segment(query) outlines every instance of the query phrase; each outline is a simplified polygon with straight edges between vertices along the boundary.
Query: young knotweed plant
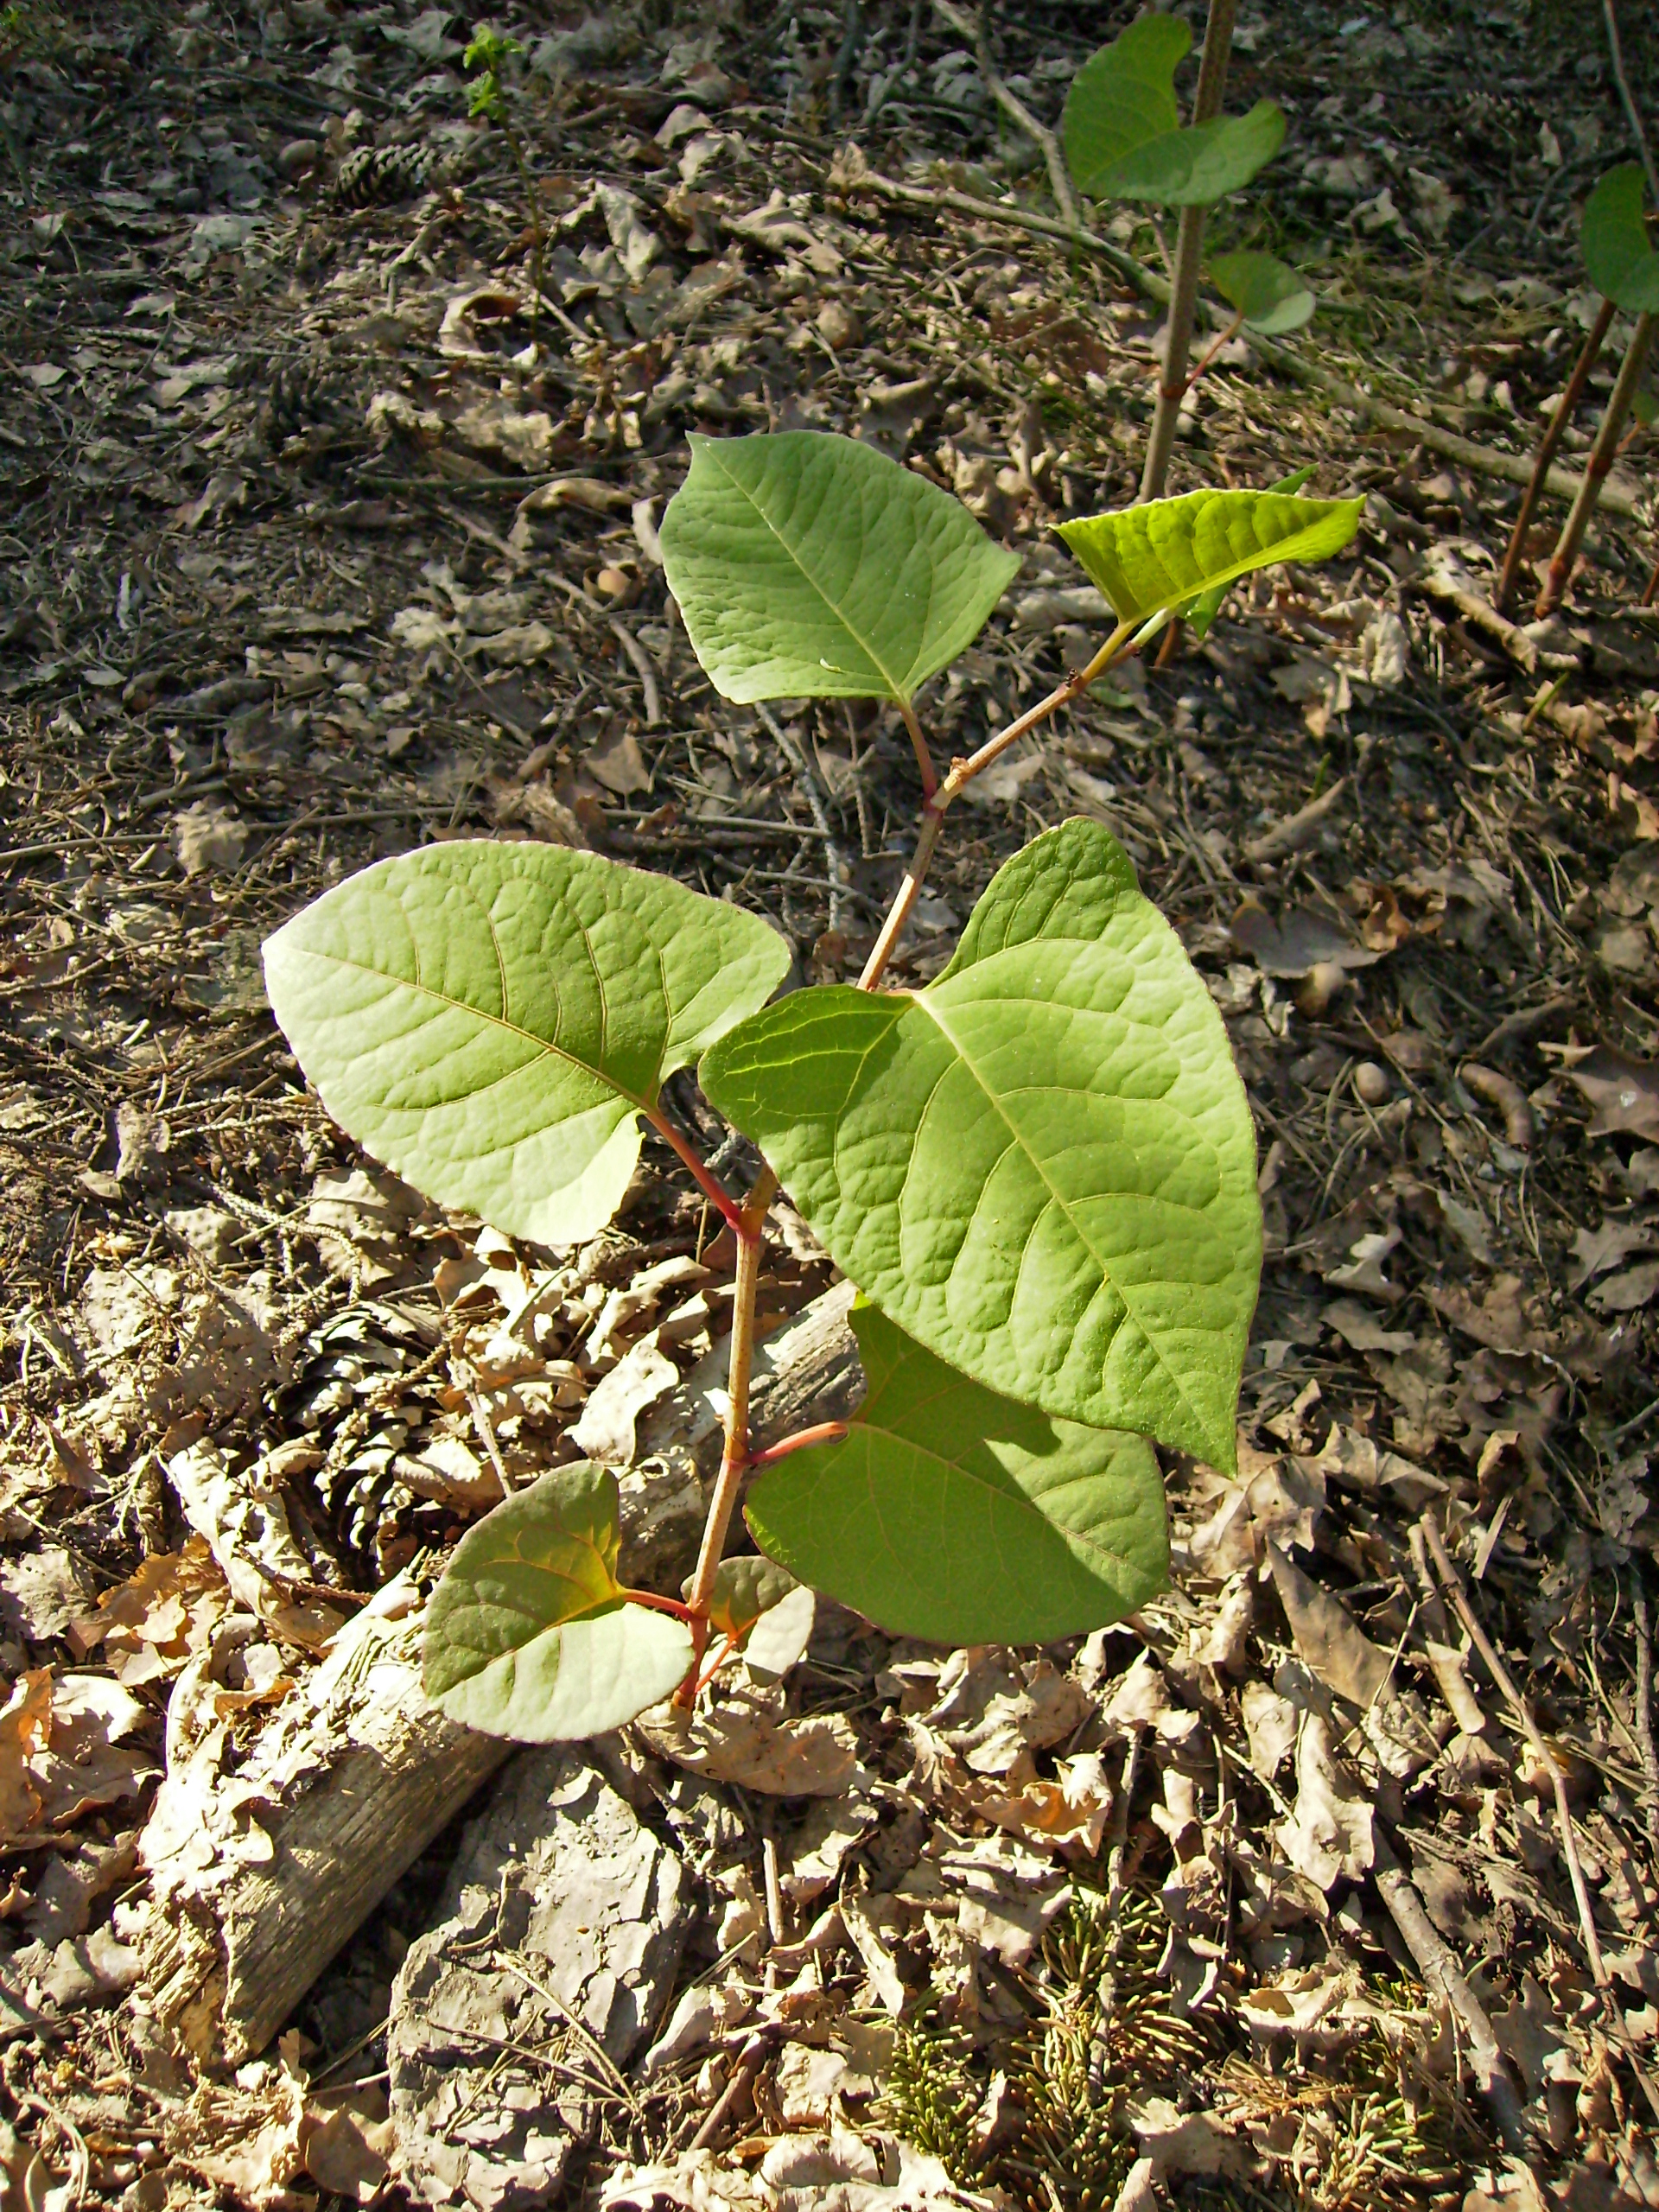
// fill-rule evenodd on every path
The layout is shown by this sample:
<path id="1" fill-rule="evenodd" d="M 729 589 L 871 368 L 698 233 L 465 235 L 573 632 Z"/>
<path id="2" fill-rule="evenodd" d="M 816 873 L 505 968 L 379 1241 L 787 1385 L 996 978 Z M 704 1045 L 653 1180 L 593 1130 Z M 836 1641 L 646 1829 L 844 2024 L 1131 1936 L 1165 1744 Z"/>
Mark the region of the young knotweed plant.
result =
<path id="1" fill-rule="evenodd" d="M 1178 16 L 1147 14 L 1082 65 L 1068 92 L 1061 125 L 1065 157 L 1079 188 L 1093 198 L 1122 198 L 1180 210 L 1159 394 L 1144 466 L 1141 499 L 1162 494 L 1183 398 L 1223 346 L 1244 326 L 1271 336 L 1301 327 L 1315 311 L 1315 296 L 1290 267 L 1265 252 L 1217 256 L 1209 265 L 1210 280 L 1234 309 L 1234 318 L 1190 376 L 1187 364 L 1196 316 L 1205 219 L 1210 207 L 1249 183 L 1280 149 L 1287 129 L 1283 113 L 1272 101 L 1261 101 L 1242 118 L 1221 115 L 1235 10 L 1234 0 L 1211 0 L 1191 123 L 1182 128 L 1174 89 L 1174 73 L 1191 48 L 1192 32 Z"/>
<path id="2" fill-rule="evenodd" d="M 791 951 L 763 918 L 596 855 L 545 845 L 459 840 L 378 863 L 324 894 L 268 941 L 264 969 L 275 1014 L 327 1107 L 357 1141 L 435 1200 L 544 1244 L 594 1236 L 621 1204 L 647 1124 L 671 1145 L 734 1232 L 737 1249 L 724 1446 L 695 1575 L 681 1598 L 623 1584 L 615 1474 L 588 1461 L 558 1466 L 505 1501 L 462 1537 L 428 1611 L 427 1693 L 458 1720 L 526 1741 L 578 1738 L 611 1728 L 673 1693 L 686 1706 L 730 1653 L 775 1678 L 804 1648 L 817 1589 L 898 1632 L 951 1643 L 1037 1642 L 1104 1624 L 1145 1602 L 1166 1580 L 1166 1514 L 1154 1439 L 1232 1469 L 1236 1398 L 1261 1257 L 1253 1123 L 1215 1003 L 1106 829 L 1078 819 L 1045 833 L 1002 867 L 974 910 L 949 966 L 922 990 L 877 990 L 953 801 L 976 774 L 1166 621 L 1268 563 L 1330 556 L 1352 539 L 1362 501 L 1206 491 L 1060 526 L 1118 620 L 1090 663 L 941 776 L 914 706 L 918 690 L 976 638 L 1019 565 L 946 493 L 861 443 L 812 432 L 692 442 L 692 466 L 661 530 L 667 578 L 702 667 L 733 701 L 836 696 L 889 702 L 909 728 L 924 794 L 914 855 L 858 986 L 811 986 L 773 1001 Z M 747 1403 L 764 1219 L 780 1185 L 863 1297 L 852 1315 L 868 1389 L 855 1414 L 753 1451 Z M 747 1194 L 728 1190 L 664 1109 L 664 1079 L 685 1067 L 766 1164 Z M 724 1556 L 740 1491 L 752 1477 L 747 1524 L 765 1558 Z"/>

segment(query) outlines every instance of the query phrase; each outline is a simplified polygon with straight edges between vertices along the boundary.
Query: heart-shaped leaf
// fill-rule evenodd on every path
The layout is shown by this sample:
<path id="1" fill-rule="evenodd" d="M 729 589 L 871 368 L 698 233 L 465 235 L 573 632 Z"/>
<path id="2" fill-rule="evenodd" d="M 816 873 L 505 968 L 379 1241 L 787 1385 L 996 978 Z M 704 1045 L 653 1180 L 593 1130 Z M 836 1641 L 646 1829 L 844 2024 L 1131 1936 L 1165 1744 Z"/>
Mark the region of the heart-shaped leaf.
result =
<path id="1" fill-rule="evenodd" d="M 709 1606 L 710 1626 L 742 1652 L 750 1675 L 764 1682 L 781 1679 L 800 1658 L 810 1637 L 815 1615 L 814 1592 L 772 1560 L 752 1555 L 737 1555 L 722 1560 L 717 1567 Z"/>
<path id="2" fill-rule="evenodd" d="M 1595 289 L 1627 312 L 1659 312 L 1659 258 L 1649 240 L 1643 219 L 1644 178 L 1641 165 L 1630 162 L 1613 168 L 1599 182 L 1586 204 L 1581 226 L 1581 247 L 1587 273 Z"/>
<path id="3" fill-rule="evenodd" d="M 746 1516 L 758 1543 L 807 1581 L 895 1633 L 949 1643 L 1043 1642 L 1103 1625 L 1142 1605 L 1167 1582 L 1166 1519 L 1162 1481 L 1153 1449 L 1141 1438 L 1062 1421 L 994 1394 L 943 1363 L 874 1307 L 862 1305 L 851 1316 L 869 1389 L 842 1442 L 804 1449 L 761 1473 L 750 1492 Z"/>
<path id="4" fill-rule="evenodd" d="M 595 1235 L 620 1204 L 639 1154 L 639 1115 L 654 1105 L 664 1079 L 768 997 L 788 969 L 788 947 L 759 917 L 596 855 L 543 844 L 461 840 L 381 862 L 325 893 L 265 944 L 265 976 L 275 1014 L 329 1109 L 357 1141 L 435 1201 L 474 1211 L 500 1230 L 557 1244 Z"/>
<path id="5" fill-rule="evenodd" d="M 1106 195 L 1105 181 L 1119 161 L 1140 144 L 1177 131 L 1179 118 L 1173 90 L 1174 71 L 1192 44 L 1191 30 L 1178 16 L 1156 12 L 1144 16 L 1081 66 L 1068 92 L 1062 119 L 1062 137 L 1067 162 L 1079 189 L 1093 197 Z"/>
<path id="6" fill-rule="evenodd" d="M 749 1019 L 704 1056 L 704 1091 L 760 1148 L 839 1267 L 909 1335 L 994 1391 L 1077 1422 L 1151 1434 L 1228 1470 L 1235 1464 L 1234 1406 L 1260 1267 L 1254 1128 L 1218 1012 L 1173 932 L 1140 892 L 1126 855 L 1098 824 L 1075 820 L 1042 836 L 1000 871 L 973 913 L 951 964 L 924 992 L 876 995 L 841 986 L 803 989 Z"/>
<path id="7" fill-rule="evenodd" d="M 1207 270 L 1211 282 L 1250 328 L 1268 335 L 1282 334 L 1303 327 L 1313 316 L 1317 304 L 1315 295 L 1296 271 L 1273 255 L 1250 251 L 1213 256 Z"/>
<path id="8" fill-rule="evenodd" d="M 1364 503 L 1363 496 L 1346 500 L 1306 499 L 1270 492 L 1205 490 L 1058 525 L 1060 534 L 1123 621 L 1142 621 L 1265 566 L 1292 560 L 1309 562 L 1331 556 L 1352 541 Z"/>
<path id="9" fill-rule="evenodd" d="M 423 1674 L 426 1694 L 453 1719 L 491 1734 L 532 1743 L 580 1739 L 618 1726 L 671 1693 L 693 1663 L 690 1628 L 670 1615 L 625 1602 L 617 1578 L 619 1493 L 613 1474 L 591 1462 L 579 1461 L 556 1468 L 499 1506 L 464 1535 L 430 1603 L 424 1632 Z"/>
<path id="10" fill-rule="evenodd" d="M 1286 118 L 1274 102 L 1262 100 L 1241 118 L 1224 118 L 1146 140 L 1116 162 L 1101 180 L 1101 194 L 1166 206 L 1211 205 L 1246 185 L 1277 153 L 1285 137 Z"/>
<path id="11" fill-rule="evenodd" d="M 994 544 L 957 500 L 863 443 L 826 433 L 791 432 L 717 441 L 693 435 L 691 471 L 665 512 L 661 536 L 666 576 L 699 660 L 719 691 L 736 702 L 810 696 L 908 699 L 975 638 L 1019 567 L 1019 556 Z"/>

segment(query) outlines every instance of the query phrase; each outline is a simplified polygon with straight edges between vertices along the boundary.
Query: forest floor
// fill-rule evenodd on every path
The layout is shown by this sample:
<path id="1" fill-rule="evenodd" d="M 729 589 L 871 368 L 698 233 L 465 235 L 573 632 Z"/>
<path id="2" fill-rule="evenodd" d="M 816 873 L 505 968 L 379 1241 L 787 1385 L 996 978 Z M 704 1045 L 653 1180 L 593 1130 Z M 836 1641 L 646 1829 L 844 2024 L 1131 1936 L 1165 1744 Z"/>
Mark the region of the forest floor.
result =
<path id="1" fill-rule="evenodd" d="M 656 528 L 687 464 L 686 436 L 797 426 L 868 440 L 952 491 L 1024 558 L 973 649 L 919 702 L 937 751 L 966 753 L 1091 650 L 1098 606 L 1052 524 L 1128 502 L 1146 438 L 1156 312 L 1107 257 L 1021 225 L 1053 220 L 1038 151 L 1001 117 L 941 16 L 909 7 L 634 6 L 579 18 L 512 0 L 497 24 L 525 49 L 513 96 L 549 235 L 533 331 L 525 306 L 531 212 L 499 133 L 467 121 L 461 47 L 471 26 L 442 8 L 272 1 L 0 12 L 0 2158 L 10 2204 L 1659 2206 L 1659 1764 L 1651 1717 L 1659 1309 L 1659 615 L 1639 604 L 1656 548 L 1638 429 L 1560 614 L 1546 631 L 1482 620 L 1521 493 L 1228 346 L 1197 388 L 1169 488 L 1264 485 L 1310 463 L 1319 493 L 1370 495 L 1349 554 L 1241 588 L 1204 643 L 1128 664 L 983 777 L 951 818 L 895 980 L 935 974 L 993 868 L 1034 833 L 1082 811 L 1107 823 L 1225 1014 L 1258 1122 L 1267 1267 L 1239 1408 L 1237 1482 L 1171 1459 L 1173 1588 L 1130 1625 L 1039 1653 L 898 1644 L 830 1605 L 780 1696 L 793 1719 L 829 1716 L 817 1796 L 682 1775 L 632 1731 L 558 1783 L 669 1868 L 678 1897 L 638 1965 L 640 2019 L 595 2042 L 584 1983 L 450 2058 L 449 2167 L 424 2138 L 388 2008 L 411 2004 L 410 1950 L 455 1910 L 482 1831 L 449 1826 L 299 2002 L 280 2044 L 232 2070 L 177 2058 L 144 1945 L 157 1789 L 207 1701 L 223 1777 L 255 1756 L 346 1615 L 399 1573 L 429 1565 L 499 1493 L 579 1448 L 569 1434 L 599 1402 L 625 1464 L 638 1417 L 710 1351 L 720 1254 L 665 1146 L 649 1140 L 623 1217 L 597 1245 L 548 1252 L 426 1206 L 350 1147 L 308 1093 L 264 1002 L 263 936 L 342 874 L 435 837 L 547 838 L 671 872 L 766 914 L 795 945 L 802 975 L 854 976 L 909 849 L 920 798 L 904 731 L 885 711 L 837 704 L 734 709 L 713 692 L 664 594 Z M 1289 351 L 1491 454 L 1524 455 L 1597 304 L 1575 240 L 1586 191 L 1630 156 L 1597 11 L 1491 0 L 1246 8 L 1229 100 L 1287 110 L 1285 151 L 1215 219 L 1217 239 L 1273 249 L 1305 269 L 1321 305 Z M 1020 1 L 997 16 L 998 60 L 1051 122 L 1077 62 L 1134 11 Z M 763 1313 L 782 1322 L 827 1289 L 829 1268 L 787 1211 L 768 1245 Z M 1625 332 L 1616 326 L 1562 461 L 1580 466 Z M 1160 267 L 1153 226 L 1106 207 L 1096 229 Z M 1637 86 L 1659 86 L 1649 22 L 1630 29 Z"/>

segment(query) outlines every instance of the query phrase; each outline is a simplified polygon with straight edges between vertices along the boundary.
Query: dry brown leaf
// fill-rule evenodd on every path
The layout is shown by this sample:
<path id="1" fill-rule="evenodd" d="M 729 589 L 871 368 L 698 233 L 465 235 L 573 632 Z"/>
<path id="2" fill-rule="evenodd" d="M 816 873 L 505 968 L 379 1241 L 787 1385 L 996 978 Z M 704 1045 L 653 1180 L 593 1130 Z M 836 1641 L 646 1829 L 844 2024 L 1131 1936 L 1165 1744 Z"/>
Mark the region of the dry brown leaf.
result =
<path id="1" fill-rule="evenodd" d="M 632 1465 L 636 1449 L 636 1426 L 639 1414 L 679 1383 L 679 1370 L 660 1350 L 655 1329 L 635 1344 L 610 1373 L 602 1377 L 589 1396 L 579 1421 L 569 1433 L 585 1456 L 613 1467 L 626 1469 Z"/>
<path id="2" fill-rule="evenodd" d="M 671 1703 L 656 1707 L 632 1723 L 654 1751 L 689 1771 L 771 1796 L 836 1796 L 849 1789 L 859 1774 L 857 1739 L 850 1723 L 842 1715 L 830 1713 L 797 1719 L 785 1719 L 785 1697 L 755 1688 L 734 1693 L 710 1708 L 693 1715 Z"/>
<path id="3" fill-rule="evenodd" d="M 1281 1848 L 1293 1867 L 1327 1891 L 1340 1879 L 1357 1880 L 1374 1861 L 1373 1808 L 1370 1798 L 1338 1758 L 1329 1728 L 1320 1714 L 1311 1712 L 1303 1716 L 1297 1742 L 1297 1797 L 1291 1818 L 1279 1823 L 1274 1832 Z"/>
<path id="4" fill-rule="evenodd" d="M 1277 1547 L 1269 1547 L 1268 1558 L 1274 1584 L 1291 1627 L 1298 1651 L 1318 1678 L 1330 1688 L 1363 1710 L 1372 1706 L 1389 1678 L 1391 1666 L 1387 1654 L 1370 1640 L 1339 1601 L 1313 1581 Z"/>
<path id="5" fill-rule="evenodd" d="M 1586 1132 L 1592 1136 L 1630 1133 L 1652 1141 L 1659 1141 L 1659 1063 L 1639 1061 L 1611 1046 L 1602 1046 L 1566 1071 L 1569 1080 L 1582 1092 L 1594 1109 Z"/>
<path id="6" fill-rule="evenodd" d="M 144 1560 L 128 1581 L 100 1597 L 97 1617 L 77 1623 L 70 1639 L 78 1657 L 84 1658 L 102 1643 L 105 1658 L 118 1680 L 131 1687 L 177 1674 L 194 1653 L 204 1649 L 232 1601 L 229 1586 L 205 1538 L 192 1535 L 180 1554 L 154 1554 Z"/>

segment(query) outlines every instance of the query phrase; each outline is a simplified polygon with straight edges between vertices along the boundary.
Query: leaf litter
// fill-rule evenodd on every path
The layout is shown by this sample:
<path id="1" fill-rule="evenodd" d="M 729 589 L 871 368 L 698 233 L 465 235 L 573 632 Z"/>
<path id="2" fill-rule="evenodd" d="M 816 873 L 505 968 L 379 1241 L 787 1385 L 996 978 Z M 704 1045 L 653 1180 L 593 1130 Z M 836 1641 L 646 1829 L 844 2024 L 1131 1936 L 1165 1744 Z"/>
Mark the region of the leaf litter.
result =
<path id="1" fill-rule="evenodd" d="M 601 2203 L 808 2207 L 1658 2203 L 1652 1328 L 1659 1294 L 1659 659 L 1630 606 L 1651 550 L 1605 512 L 1563 619 L 1547 637 L 1484 617 L 1512 493 L 1274 378 L 1247 349 L 1197 386 L 1173 485 L 1318 460 L 1319 490 L 1367 493 L 1352 557 L 1281 575 L 1160 669 L 1123 671 L 958 823 L 899 978 L 927 982 L 997 861 L 1034 827 L 1078 811 L 1105 821 L 1223 1008 L 1257 1118 L 1268 1261 L 1241 1406 L 1236 1480 L 1175 1461 L 1173 1580 L 1132 1624 L 1035 1654 L 898 1643 L 822 1603 L 804 1653 L 774 1681 L 738 1679 L 680 1743 L 663 1728 L 605 1738 L 569 1835 L 654 1855 L 675 1908 L 607 1896 L 577 1942 L 604 1951 L 613 2018 L 632 1967 L 658 1942 L 638 2037 L 518 1987 L 510 2052 L 446 2029 L 442 2072 L 492 2144 L 493 2179 L 455 2195 L 423 2144 L 437 2097 L 405 1992 L 480 1932 L 505 1959 L 519 1908 L 460 1880 L 530 1768 L 518 1763 L 404 1873 L 281 2024 L 233 2072 L 193 2055 L 154 1980 L 154 1910 L 269 1851 L 268 1804 L 325 1777 L 313 1700 L 364 1611 L 505 1491 L 588 1447 L 650 1505 L 645 1549 L 698 1516 L 695 1449 L 652 1450 L 681 1386 L 718 1356 L 730 1262 L 698 1196 L 649 1140 L 618 1227 L 563 1249 L 511 1244 L 354 1155 L 296 1083 L 264 1001 L 260 939 L 322 887 L 426 838 L 551 836 L 679 875 L 780 923 L 804 970 L 855 975 L 890 893 L 918 792 L 895 719 L 874 707 L 789 706 L 772 726 L 709 694 L 664 591 L 655 527 L 685 465 L 684 433 L 840 427 L 965 498 L 1020 560 L 1006 613 L 924 695 L 935 734 L 969 748 L 1071 664 L 1099 615 L 1052 525 L 1128 501 L 1156 333 L 1141 301 L 1064 246 L 937 200 L 905 207 L 856 187 L 867 168 L 991 204 L 1031 188 L 1020 141 L 999 137 L 971 59 L 943 18 L 868 9 L 840 61 L 841 20 L 519 26 L 544 168 L 543 302 L 529 317 L 525 212 L 499 143 L 461 123 L 458 18 L 397 7 L 351 22 L 301 0 L 267 16 L 71 27 L 55 10 L 8 16 L 7 356 L 22 366 L 0 400 L 16 556 L 0 605 L 0 710 L 6 715 L 3 2164 L 28 2202 L 482 2202 L 566 2178 Z M 1268 25 L 1241 23 L 1235 67 L 1296 118 L 1260 203 L 1325 300 L 1319 346 L 1448 429 L 1516 451 L 1560 386 L 1587 308 L 1575 261 L 1580 190 L 1623 149 L 1623 120 L 1588 16 L 1527 48 L 1525 94 L 1505 81 L 1534 22 L 1313 10 L 1294 70 Z M 1017 11 L 999 20 L 1000 67 L 1051 119 L 1091 38 Z M 810 1241 L 779 1225 L 760 1295 L 773 1325 L 804 1313 L 833 1279 Z M 1419 1524 L 1427 1511 L 1530 1703 L 1524 1721 L 1493 1681 Z M 1518 2150 L 1471 2055 L 1482 2014 L 1529 2133 Z M 689 1088 L 676 1099 L 708 1146 L 724 1135 Z"/>

